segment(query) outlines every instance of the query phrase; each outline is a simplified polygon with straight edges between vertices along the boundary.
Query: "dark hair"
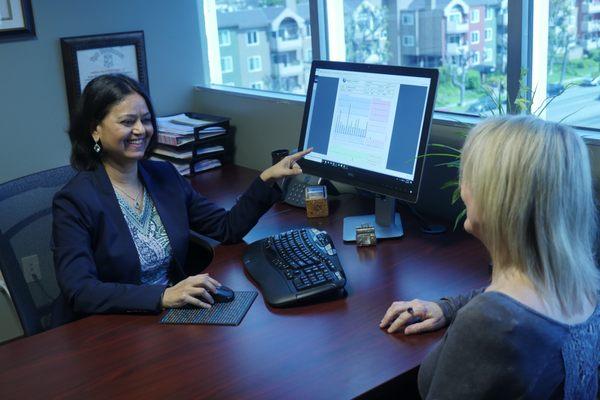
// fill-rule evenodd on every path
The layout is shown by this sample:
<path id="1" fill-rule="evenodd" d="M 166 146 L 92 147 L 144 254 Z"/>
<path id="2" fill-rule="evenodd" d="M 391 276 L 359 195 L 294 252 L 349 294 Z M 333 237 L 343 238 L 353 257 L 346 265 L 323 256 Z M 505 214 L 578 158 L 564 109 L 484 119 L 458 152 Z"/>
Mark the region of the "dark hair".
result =
<path id="1" fill-rule="evenodd" d="M 94 141 L 91 133 L 110 111 L 112 107 L 120 102 L 129 95 L 136 93 L 143 97 L 150 113 L 154 133 L 151 138 L 144 156 L 148 157 L 156 143 L 158 133 L 155 113 L 148 95 L 135 80 L 121 74 L 107 74 L 96 77 L 87 84 L 77 103 L 72 115 L 68 133 L 72 146 L 70 163 L 77 170 L 95 170 L 101 162 L 103 152 L 97 153 L 93 151 Z"/>

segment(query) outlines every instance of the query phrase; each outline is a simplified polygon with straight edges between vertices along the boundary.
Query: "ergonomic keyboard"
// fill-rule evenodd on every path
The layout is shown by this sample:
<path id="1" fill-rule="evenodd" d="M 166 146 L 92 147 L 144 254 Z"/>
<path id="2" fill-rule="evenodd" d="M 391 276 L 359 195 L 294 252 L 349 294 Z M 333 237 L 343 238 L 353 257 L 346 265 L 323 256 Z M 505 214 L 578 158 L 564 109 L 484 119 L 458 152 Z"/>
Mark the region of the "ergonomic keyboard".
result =
<path id="1" fill-rule="evenodd" d="M 288 231 L 251 243 L 243 257 L 245 268 L 257 283 L 267 303 L 276 307 L 285 307 L 307 302 L 323 296 L 342 292 L 346 282 L 345 274 L 339 261 L 333 242 L 327 233 L 313 228 L 302 228 Z"/>

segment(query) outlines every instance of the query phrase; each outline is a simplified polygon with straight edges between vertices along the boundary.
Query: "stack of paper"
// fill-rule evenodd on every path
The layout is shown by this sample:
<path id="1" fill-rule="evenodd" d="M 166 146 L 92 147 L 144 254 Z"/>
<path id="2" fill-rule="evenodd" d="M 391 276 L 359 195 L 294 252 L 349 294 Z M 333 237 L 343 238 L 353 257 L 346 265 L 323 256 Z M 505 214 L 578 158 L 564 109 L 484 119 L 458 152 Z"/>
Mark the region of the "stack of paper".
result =
<path id="1" fill-rule="evenodd" d="M 200 172 L 220 167 L 222 165 L 219 159 L 205 159 L 203 160 L 199 160 L 193 164 L 194 170 L 196 172 Z M 169 161 L 177 170 L 181 175 L 190 175 L 190 162 L 185 162 Z M 166 161 L 156 157 L 151 157 L 150 160 L 161 161 Z"/>

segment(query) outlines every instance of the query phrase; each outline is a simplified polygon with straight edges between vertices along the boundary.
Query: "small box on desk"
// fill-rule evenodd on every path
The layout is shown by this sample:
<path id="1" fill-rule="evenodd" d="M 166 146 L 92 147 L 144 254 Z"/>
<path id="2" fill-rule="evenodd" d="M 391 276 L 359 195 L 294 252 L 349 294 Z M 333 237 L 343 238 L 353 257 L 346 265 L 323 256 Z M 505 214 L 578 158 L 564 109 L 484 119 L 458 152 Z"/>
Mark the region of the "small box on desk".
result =
<path id="1" fill-rule="evenodd" d="M 325 217 L 329 215 L 328 203 L 327 196 L 327 191 L 326 186 L 314 185 L 312 186 L 307 186 L 305 190 L 305 201 L 307 213 L 307 217 L 310 218 Z"/>

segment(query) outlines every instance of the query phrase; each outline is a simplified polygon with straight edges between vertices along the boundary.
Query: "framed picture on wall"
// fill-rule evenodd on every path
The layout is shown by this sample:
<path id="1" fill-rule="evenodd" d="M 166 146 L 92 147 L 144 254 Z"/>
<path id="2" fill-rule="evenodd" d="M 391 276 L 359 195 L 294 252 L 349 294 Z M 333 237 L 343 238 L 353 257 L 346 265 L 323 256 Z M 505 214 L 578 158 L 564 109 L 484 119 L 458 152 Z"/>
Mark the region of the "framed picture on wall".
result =
<path id="1" fill-rule="evenodd" d="M 0 0 L 0 41 L 11 41 L 35 37 L 35 29 L 31 4 L 31 0 Z"/>
<path id="2" fill-rule="evenodd" d="M 143 88 L 148 92 L 149 87 L 147 73 L 144 35 L 143 31 L 128 32 L 63 38 L 60 38 L 69 108 L 71 113 L 76 102 L 87 83 L 97 76 L 110 73 L 120 73 L 128 76 L 138 81 Z"/>

